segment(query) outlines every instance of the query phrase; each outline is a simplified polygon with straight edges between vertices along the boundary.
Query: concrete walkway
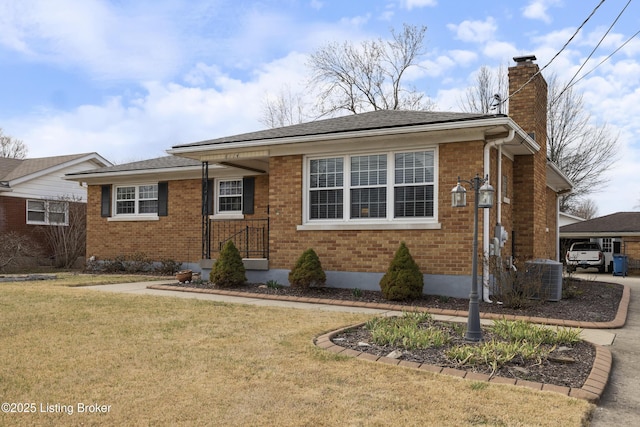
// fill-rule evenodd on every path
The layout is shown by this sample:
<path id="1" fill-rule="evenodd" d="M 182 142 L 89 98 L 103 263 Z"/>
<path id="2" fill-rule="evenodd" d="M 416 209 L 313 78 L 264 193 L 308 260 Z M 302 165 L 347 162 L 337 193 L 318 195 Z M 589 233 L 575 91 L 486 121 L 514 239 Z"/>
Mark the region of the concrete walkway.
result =
<path id="1" fill-rule="evenodd" d="M 595 427 L 611 427 L 634 426 L 640 425 L 640 375 L 638 374 L 640 366 L 640 298 L 640 278 L 634 277 L 617 277 L 606 275 L 578 275 L 579 277 L 590 278 L 600 281 L 612 282 L 625 284 L 631 288 L 631 297 L 628 309 L 627 319 L 624 327 L 613 331 L 616 335 L 614 342 L 609 348 L 613 356 L 613 365 L 608 384 L 601 397 L 594 415 L 591 425 Z"/>

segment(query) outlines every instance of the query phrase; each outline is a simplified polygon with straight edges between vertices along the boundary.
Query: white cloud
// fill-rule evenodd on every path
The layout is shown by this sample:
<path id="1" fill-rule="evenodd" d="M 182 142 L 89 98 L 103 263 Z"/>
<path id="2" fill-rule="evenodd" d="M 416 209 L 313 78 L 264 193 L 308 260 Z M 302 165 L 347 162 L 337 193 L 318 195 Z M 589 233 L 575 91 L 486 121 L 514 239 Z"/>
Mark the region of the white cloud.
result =
<path id="1" fill-rule="evenodd" d="M 496 41 L 489 41 L 483 48 L 483 53 L 486 57 L 491 58 L 501 63 L 510 61 L 514 56 L 518 56 L 518 50 L 512 43 Z"/>
<path id="2" fill-rule="evenodd" d="M 83 105 L 67 112 L 52 110 L 42 111 L 36 116 L 30 116 L 9 120 L 4 127 L 8 134 L 19 135 L 29 148 L 29 155 L 33 157 L 56 155 L 89 151 L 96 151 L 107 158 L 118 163 L 160 156 L 168 149 L 174 145 L 262 129 L 263 125 L 259 122 L 262 112 L 262 101 L 267 93 L 275 93 L 287 84 L 295 91 L 303 91 L 304 55 L 293 53 L 288 56 L 264 65 L 253 74 L 251 80 L 246 82 L 235 79 L 220 71 L 218 67 L 199 63 L 183 79 L 190 84 L 198 83 L 199 87 L 190 86 L 174 83 L 149 82 L 143 84 L 140 93 L 130 98 L 122 97 L 112 97 L 97 105 Z"/>
<path id="3" fill-rule="evenodd" d="M 323 8 L 324 4 L 322 1 L 316 0 L 311 0 L 311 2 L 309 3 L 312 8 L 316 10 L 319 10 Z"/>
<path id="4" fill-rule="evenodd" d="M 549 8 L 560 3 L 560 0 L 532 0 L 523 10 L 523 16 L 527 18 L 536 20 L 540 20 L 546 23 L 551 23 L 552 19 L 548 12 Z"/>
<path id="5" fill-rule="evenodd" d="M 449 57 L 444 55 L 441 55 L 435 58 L 426 60 L 420 63 L 420 65 L 424 71 L 423 72 L 425 76 L 432 77 L 439 77 L 445 75 L 447 71 L 456 66 L 457 65 L 455 61 Z"/>
<path id="6" fill-rule="evenodd" d="M 482 43 L 492 39 L 497 29 L 495 21 L 492 17 L 488 17 L 486 20 L 482 21 L 477 20 L 473 21 L 466 20 L 458 24 L 448 24 L 447 28 L 455 33 L 457 39 L 466 42 L 471 42 Z"/>
<path id="7" fill-rule="evenodd" d="M 147 10 L 139 11 L 132 6 L 128 9 L 116 7 L 101 0 L 88 0 L 84 1 L 64 0 L 53 2 L 42 0 L 27 0 L 19 2 L 3 2 L 0 9 L 3 36 L 0 36 L 0 43 L 6 47 L 26 55 L 33 61 L 76 67 L 89 71 L 94 78 L 119 79 L 124 77 L 145 79 L 162 77 L 171 72 L 180 61 L 181 54 L 177 44 L 171 20 Z"/>
<path id="8" fill-rule="evenodd" d="M 453 50 L 449 52 L 449 53 L 452 58 L 457 64 L 459 66 L 465 67 L 470 65 L 478 59 L 477 53 L 472 51 L 466 50 Z"/>
<path id="9" fill-rule="evenodd" d="M 402 0 L 400 1 L 401 7 L 402 7 L 408 10 L 411 10 L 415 8 L 432 7 L 436 6 L 437 4 L 437 0 Z"/>
<path id="10" fill-rule="evenodd" d="M 450 89 L 439 90 L 434 100 L 437 105 L 437 111 L 461 111 L 459 104 L 465 95 L 465 88 L 454 88 Z"/>

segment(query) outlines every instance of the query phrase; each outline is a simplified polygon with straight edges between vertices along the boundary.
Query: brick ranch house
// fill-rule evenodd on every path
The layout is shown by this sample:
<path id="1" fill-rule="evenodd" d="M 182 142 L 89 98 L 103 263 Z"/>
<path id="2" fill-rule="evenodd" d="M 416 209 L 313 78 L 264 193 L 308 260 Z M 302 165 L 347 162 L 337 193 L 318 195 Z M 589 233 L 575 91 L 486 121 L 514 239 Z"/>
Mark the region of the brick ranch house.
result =
<path id="1" fill-rule="evenodd" d="M 480 213 L 480 250 L 489 254 L 496 224 L 500 224 L 508 238 L 501 251 L 502 260 L 543 258 L 558 259 L 558 194 L 571 190 L 571 182 L 546 158 L 546 121 L 547 85 L 532 57 L 521 57 L 509 71 L 510 89 L 516 91 L 510 99 L 511 116 L 440 112 L 402 111 L 376 111 L 175 146 L 168 151 L 172 156 L 71 175 L 67 178 L 88 183 L 88 230 L 87 255 L 103 259 L 137 252 L 181 261 L 206 275 L 225 240 L 233 239 L 244 257 L 249 281 L 275 280 L 287 285 L 287 275 L 297 258 L 307 247 L 316 250 L 328 277 L 328 286 L 379 290 L 378 284 L 401 241 L 405 242 L 426 278 L 424 293 L 466 297 L 470 290 L 473 225 L 473 193 L 467 185 L 468 207 L 452 208 L 451 191 L 459 176 L 467 181 L 476 175 L 487 176 L 496 190 L 498 204 Z"/>
<path id="2" fill-rule="evenodd" d="M 12 232 L 26 236 L 35 244 L 45 249 L 43 255 L 47 256 L 47 244 L 43 238 L 42 228 L 53 225 L 69 225 L 69 203 L 85 204 L 87 188 L 64 179 L 66 174 L 104 167 L 111 166 L 111 163 L 96 153 L 82 153 L 69 155 L 22 159 L 0 158 L 0 234 Z"/>

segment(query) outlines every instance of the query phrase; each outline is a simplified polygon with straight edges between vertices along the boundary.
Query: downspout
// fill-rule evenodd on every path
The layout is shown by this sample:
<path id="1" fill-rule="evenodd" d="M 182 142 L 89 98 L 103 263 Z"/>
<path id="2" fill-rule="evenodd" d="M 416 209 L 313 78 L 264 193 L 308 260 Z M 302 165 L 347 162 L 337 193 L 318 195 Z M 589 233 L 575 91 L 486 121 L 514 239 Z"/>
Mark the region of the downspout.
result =
<path id="1" fill-rule="evenodd" d="M 560 262 L 561 258 L 560 253 L 560 234 L 559 230 L 560 226 L 560 196 L 561 195 L 557 194 L 556 199 L 556 225 L 555 230 L 556 252 L 556 262 Z"/>
<path id="2" fill-rule="evenodd" d="M 494 147 L 498 147 L 497 171 L 496 190 L 497 218 L 497 223 L 501 225 L 502 183 L 502 161 L 502 145 L 512 141 L 515 135 L 515 129 L 510 129 L 508 135 L 504 138 L 497 139 L 486 143 L 484 147 L 484 173 L 485 177 L 489 177 L 489 183 L 491 182 L 490 169 L 490 150 Z M 488 209 L 483 209 L 483 255 L 488 255 L 490 251 L 490 230 L 489 219 L 490 213 Z M 490 297 L 489 274 L 489 269 L 488 260 L 483 256 L 483 301 L 491 303 Z"/>

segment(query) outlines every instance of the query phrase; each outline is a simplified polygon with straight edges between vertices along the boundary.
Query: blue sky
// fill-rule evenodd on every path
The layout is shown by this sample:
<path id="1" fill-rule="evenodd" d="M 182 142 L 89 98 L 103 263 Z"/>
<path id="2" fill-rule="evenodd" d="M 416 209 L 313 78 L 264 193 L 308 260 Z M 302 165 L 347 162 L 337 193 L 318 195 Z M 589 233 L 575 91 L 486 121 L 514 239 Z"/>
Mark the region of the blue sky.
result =
<path id="1" fill-rule="evenodd" d="M 411 83 L 434 101 L 438 111 L 459 111 L 462 97 L 482 65 L 494 68 L 512 65 L 513 56 L 535 54 L 541 67 L 547 64 L 600 2 L 600 0 L 502 0 L 480 1 L 415 0 L 253 0 L 25 0 L 0 2 L 0 125 L 6 134 L 25 141 L 31 157 L 96 151 L 113 162 L 121 163 L 160 156 L 173 145 L 261 129 L 263 100 L 288 86 L 293 91 L 303 91 L 308 73 L 305 56 L 327 43 L 389 37 L 389 28 L 401 29 L 403 23 L 426 26 L 425 54 L 420 67 L 410 74 Z M 574 87 L 583 94 L 585 103 L 595 122 L 608 122 L 619 135 L 619 159 L 608 174 L 609 185 L 590 197 L 597 203 L 599 215 L 640 209 L 637 171 L 640 163 L 640 48 L 639 35 Z M 544 71 L 566 81 L 574 75 L 624 7 L 628 0 L 607 0 L 599 8 L 568 47 Z M 584 68 L 583 75 L 640 30 L 640 4 L 632 1 Z"/>

